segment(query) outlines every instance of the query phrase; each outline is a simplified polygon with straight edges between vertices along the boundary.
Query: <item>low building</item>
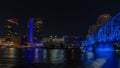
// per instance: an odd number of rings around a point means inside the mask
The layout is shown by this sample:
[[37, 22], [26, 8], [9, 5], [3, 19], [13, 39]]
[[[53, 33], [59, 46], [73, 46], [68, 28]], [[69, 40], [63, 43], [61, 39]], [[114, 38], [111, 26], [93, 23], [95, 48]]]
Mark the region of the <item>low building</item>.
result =
[[72, 45], [71, 44], [77, 45], [81, 45], [82, 39], [82, 37], [80, 36], [63, 36], [64, 42], [65, 44], [70, 45], [68, 44]]

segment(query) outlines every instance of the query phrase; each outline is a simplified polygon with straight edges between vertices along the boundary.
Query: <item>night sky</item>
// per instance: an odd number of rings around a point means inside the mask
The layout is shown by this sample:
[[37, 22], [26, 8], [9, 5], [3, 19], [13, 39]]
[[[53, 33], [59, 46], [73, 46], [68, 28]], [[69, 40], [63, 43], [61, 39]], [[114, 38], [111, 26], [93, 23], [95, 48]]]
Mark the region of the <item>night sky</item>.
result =
[[[3, 22], [2, 21], [8, 18], [12, 18], [16, 17], [19, 18], [20, 22], [20, 30], [21, 34], [23, 34], [27, 31], [23, 30], [26, 29], [26, 24], [29, 18], [32, 17], [39, 17], [43, 19], [43, 31], [44, 35], [78, 35], [84, 36], [88, 33], [87, 32], [89, 25], [95, 24], [97, 20], [96, 20], [99, 15], [104, 13], [108, 13], [112, 15], [113, 16], [119, 12], [120, 12], [120, 0], [32, 0], [27, 1], [27, 0], [22, 1], [14, 0], [16, 1], [10, 0], [8, 1], [1, 1], [0, 4], [0, 17], [1, 27]], [[2, 32], [2, 29], [1, 30]]]

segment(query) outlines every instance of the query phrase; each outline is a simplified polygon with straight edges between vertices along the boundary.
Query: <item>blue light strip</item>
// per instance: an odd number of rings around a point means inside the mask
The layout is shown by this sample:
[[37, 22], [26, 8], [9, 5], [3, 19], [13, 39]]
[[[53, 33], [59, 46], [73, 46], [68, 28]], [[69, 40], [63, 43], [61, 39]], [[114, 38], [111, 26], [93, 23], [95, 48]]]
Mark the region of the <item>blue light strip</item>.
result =
[[105, 52], [114, 52], [114, 49], [113, 44], [109, 43], [105, 43], [107, 44], [98, 44], [98, 45], [95, 50], [96, 53], [104, 51]]
[[29, 40], [31, 44], [33, 41], [33, 18], [30, 19], [29, 27], [30, 31], [29, 29]]

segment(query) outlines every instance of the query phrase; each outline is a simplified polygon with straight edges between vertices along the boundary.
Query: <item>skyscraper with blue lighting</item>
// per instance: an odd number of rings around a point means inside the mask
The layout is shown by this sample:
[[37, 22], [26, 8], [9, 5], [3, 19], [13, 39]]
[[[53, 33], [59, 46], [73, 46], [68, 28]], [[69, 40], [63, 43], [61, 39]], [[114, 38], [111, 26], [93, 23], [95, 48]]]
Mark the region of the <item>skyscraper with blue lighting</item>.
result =
[[41, 43], [42, 37], [42, 26], [43, 22], [41, 18], [31, 18], [29, 21], [29, 42], [32, 43]]

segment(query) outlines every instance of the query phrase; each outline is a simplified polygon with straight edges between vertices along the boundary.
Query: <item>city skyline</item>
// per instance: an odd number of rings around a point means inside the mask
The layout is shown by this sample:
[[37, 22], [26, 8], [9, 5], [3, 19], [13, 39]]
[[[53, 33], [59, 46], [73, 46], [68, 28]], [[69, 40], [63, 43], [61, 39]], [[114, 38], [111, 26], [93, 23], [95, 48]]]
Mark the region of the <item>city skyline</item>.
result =
[[[21, 26], [21, 30], [20, 30], [24, 35], [25, 31], [22, 31], [27, 27], [25, 27], [27, 22], [29, 18], [34, 17], [42, 18], [44, 23], [43, 26], [43, 34], [46, 35], [83, 35], [87, 34], [88, 29], [90, 25], [95, 24], [97, 22], [97, 18], [99, 15], [107, 13], [107, 14], [111, 14], [112, 17], [120, 11], [120, 8], [118, 7], [120, 3], [120, 1], [108, 0], [102, 1], [104, 0], [90, 1], [85, 0], [77, 1], [78, 0], [71, 1], [73, 0], [67, 1], [62, 1], [64, 0], [58, 1], [50, 1], [47, 0], [43, 1], [23, 1], [25, 2], [19, 1], [10, 1], [6, 2], [2, 1], [0, 6], [1, 6], [1, 13], [0, 19], [1, 21], [6, 19], [7, 18], [11, 17], [14, 18], [18, 18], [20, 22], [19, 22]], [[4, 23], [3, 21], [2, 23]], [[2, 24], [1, 25], [2, 27]]]
[[120, 68], [120, 6], [120, 0], [67, 0], [23, 0], [25, 1], [19, 0], [4, 0], [0, 1], [0, 55], [0, 68], [54, 68]]

